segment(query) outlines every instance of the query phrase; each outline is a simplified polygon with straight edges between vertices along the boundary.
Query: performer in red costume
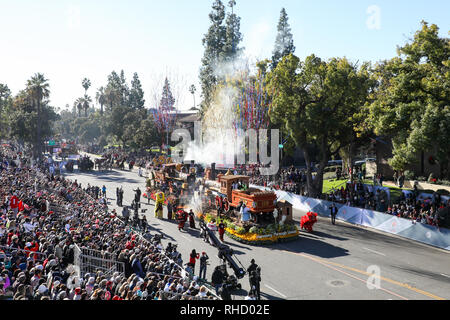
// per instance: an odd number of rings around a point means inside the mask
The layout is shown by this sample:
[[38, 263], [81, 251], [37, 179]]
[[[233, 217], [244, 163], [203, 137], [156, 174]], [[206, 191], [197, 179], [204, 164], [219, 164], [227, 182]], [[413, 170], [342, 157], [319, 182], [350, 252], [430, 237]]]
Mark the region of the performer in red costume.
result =
[[318, 214], [313, 212], [309, 212], [304, 216], [302, 216], [300, 224], [301, 228], [301, 229], [305, 229], [309, 232], [312, 232], [313, 230], [313, 226], [317, 221], [317, 216]]
[[177, 212], [177, 216], [178, 228], [180, 232], [183, 229], [186, 222], [188, 218], [188, 214], [183, 209], [179, 209]]

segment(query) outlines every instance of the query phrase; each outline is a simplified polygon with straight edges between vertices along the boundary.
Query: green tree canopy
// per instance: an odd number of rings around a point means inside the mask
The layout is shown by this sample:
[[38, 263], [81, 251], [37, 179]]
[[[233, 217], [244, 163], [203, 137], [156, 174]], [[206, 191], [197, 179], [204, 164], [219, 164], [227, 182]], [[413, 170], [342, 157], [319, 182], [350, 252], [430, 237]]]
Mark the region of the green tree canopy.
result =
[[[326, 62], [313, 55], [307, 57], [303, 63], [299, 58], [291, 54], [282, 59], [275, 69], [267, 74], [268, 91], [273, 93], [273, 104], [270, 116], [272, 123], [281, 126], [281, 130], [291, 138], [304, 152], [307, 168], [307, 179], [309, 196], [318, 197], [322, 191], [324, 169], [331, 156], [338, 154], [340, 149], [349, 144], [349, 136], [355, 130], [354, 115], [358, 114], [368, 94], [369, 82], [369, 74], [366, 66], [359, 69], [344, 58], [333, 58]], [[310, 145], [316, 145], [320, 152], [318, 169], [314, 180], [312, 175], [311, 158], [309, 149]]]
[[410, 164], [416, 161], [418, 154], [422, 151], [427, 151], [435, 154], [441, 168], [441, 176], [450, 177], [449, 173], [450, 148], [448, 148], [448, 142], [450, 138], [450, 45], [449, 38], [439, 37], [439, 28], [435, 25], [430, 25], [423, 21], [421, 29], [416, 32], [411, 42], [398, 49], [398, 56], [388, 61], [381, 62], [377, 67], [375, 72], [378, 82], [378, 87], [374, 95], [374, 101], [370, 107], [370, 116], [368, 120], [377, 134], [391, 136], [393, 144], [393, 157], [390, 161], [391, 166], [397, 170], [403, 170]]

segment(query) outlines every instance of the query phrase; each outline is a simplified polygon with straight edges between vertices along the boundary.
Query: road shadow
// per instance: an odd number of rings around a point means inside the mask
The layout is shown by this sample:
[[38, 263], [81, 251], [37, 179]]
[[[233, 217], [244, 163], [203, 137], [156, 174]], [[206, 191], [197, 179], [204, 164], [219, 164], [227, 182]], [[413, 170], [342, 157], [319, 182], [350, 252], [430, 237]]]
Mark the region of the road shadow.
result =
[[223, 244], [228, 245], [233, 248], [235, 247], [240, 248], [247, 250], [251, 250], [251, 248], [240, 245], [235, 241], [233, 242], [229, 241], [226, 241], [222, 242]]
[[392, 265], [392, 267], [403, 270], [403, 271], [417, 275], [429, 278], [437, 281], [446, 283], [450, 283], [450, 278], [449, 278], [445, 276], [440, 273], [438, 273], [422, 269], [414, 268], [416, 269], [405, 267]]
[[308, 235], [304, 236], [301, 232], [298, 239], [290, 242], [281, 243], [266, 247], [273, 250], [283, 250], [295, 253], [303, 253], [323, 258], [333, 258], [345, 256], [349, 256], [348, 250], [340, 247], [335, 246], [322, 240], [317, 239], [309, 237]]
[[312, 234], [319, 237], [332, 239], [342, 241], [348, 240], [348, 238], [346, 238], [340, 237], [325, 233], [318, 231], [313, 231], [313, 233]]
[[147, 229], [149, 232], [150, 230], [150, 234], [154, 233], [158, 233], [158, 234], [162, 235], [163, 239], [165, 240], [169, 240], [175, 242], [177, 241], [173, 238], [173, 237], [162, 231], [162, 229], [160, 228], [155, 227], [151, 225], [149, 225]]
[[185, 231], [192, 236], [196, 237], [200, 237], [200, 230], [198, 229], [193, 229], [189, 228], [186, 230]]
[[121, 184], [128, 183], [140, 183], [139, 181], [135, 179], [125, 178], [122, 176], [115, 177], [103, 176], [99, 176], [95, 178], [101, 181], [114, 182], [116, 182]]

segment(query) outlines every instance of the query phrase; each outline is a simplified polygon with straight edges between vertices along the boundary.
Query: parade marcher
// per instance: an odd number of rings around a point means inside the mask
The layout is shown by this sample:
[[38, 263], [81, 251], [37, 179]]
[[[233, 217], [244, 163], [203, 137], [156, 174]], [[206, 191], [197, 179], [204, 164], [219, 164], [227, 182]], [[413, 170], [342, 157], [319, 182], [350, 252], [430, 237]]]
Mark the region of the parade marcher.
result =
[[194, 221], [195, 216], [191, 208], [188, 215], [189, 215], [189, 220], [190, 228], [195, 229], [196, 229], [195, 224], [195, 219]]
[[155, 209], [154, 214], [155, 212], [155, 218], [162, 219], [163, 217], [163, 209], [164, 199], [164, 195], [161, 191], [160, 193], [156, 194]]
[[102, 193], [103, 197], [106, 197], [106, 188], [104, 184], [102, 188]]
[[331, 221], [334, 226], [335, 224], [336, 217], [338, 210], [335, 204], [334, 203], [330, 206], [330, 209]]
[[199, 278], [202, 279], [206, 279], [206, 274], [207, 266], [208, 262], [207, 262], [209, 258], [206, 252], [202, 252], [202, 254], [199, 260], [200, 260], [200, 265]]
[[116, 189], [116, 200], [117, 206], [120, 206], [120, 190], [118, 186]]
[[223, 210], [219, 205], [217, 208], [217, 216], [220, 220], [222, 218]]
[[187, 221], [187, 213], [182, 209], [181, 209], [177, 212], [177, 216], [178, 228], [180, 232], [183, 228], [184, 229], [185, 222]]
[[122, 186], [121, 186], [119, 190], [119, 197], [120, 201], [119, 202], [119, 206], [122, 206], [123, 204], [123, 196], [124, 192]]
[[167, 206], [167, 212], [168, 210], [167, 216], [168, 214], [168, 220], [172, 220], [173, 208], [172, 202], [169, 199]]
[[220, 221], [220, 222], [217, 227], [218, 227], [218, 231], [220, 240], [223, 242], [224, 242], [225, 227], [225, 223], [224, 225], [223, 221]]
[[135, 201], [138, 203], [140, 203], [141, 191], [139, 188], [139, 186], [136, 190], [132, 190], [135, 191]]

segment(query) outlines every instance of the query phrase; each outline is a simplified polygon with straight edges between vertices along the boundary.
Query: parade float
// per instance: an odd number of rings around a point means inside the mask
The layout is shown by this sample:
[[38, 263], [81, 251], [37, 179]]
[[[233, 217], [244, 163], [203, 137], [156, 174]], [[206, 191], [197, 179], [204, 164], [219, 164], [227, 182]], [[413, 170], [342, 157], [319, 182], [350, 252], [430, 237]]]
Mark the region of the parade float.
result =
[[[216, 210], [208, 213], [199, 215], [199, 219], [203, 219], [207, 222], [214, 220], [217, 224], [221, 222], [225, 224], [225, 232], [231, 238], [239, 242], [252, 245], [265, 245], [280, 242], [292, 241], [298, 239], [299, 232], [292, 220], [292, 204], [286, 201], [278, 201], [274, 192], [261, 190], [247, 187], [249, 177], [243, 176], [219, 176], [217, 180], [220, 184], [220, 188], [210, 186], [209, 189], [214, 197]], [[244, 187], [241, 189], [233, 189], [233, 184], [238, 186], [240, 181]], [[224, 212], [219, 218], [217, 212]]]
[[162, 192], [167, 196], [166, 204], [170, 201], [176, 206], [186, 209], [191, 209], [196, 213], [198, 219], [207, 223], [213, 220], [217, 223], [222, 222], [226, 225], [226, 234], [237, 241], [249, 244], [268, 244], [298, 239], [299, 232], [292, 220], [292, 204], [286, 201], [277, 201], [277, 195], [272, 191], [266, 191], [249, 187], [249, 181], [250, 177], [241, 175], [232, 175], [229, 170], [226, 174], [218, 174], [216, 180], [214, 166], [206, 169], [205, 177], [197, 179], [195, 169], [189, 165], [173, 164], [165, 164], [158, 171], [154, 172], [153, 179], [149, 184], [148, 191], [152, 199], [156, 199], [155, 194]]
[[217, 224], [221, 222], [225, 224], [225, 233], [231, 238], [239, 242], [251, 245], [264, 245], [297, 240], [299, 235], [299, 231], [295, 225], [291, 223], [279, 224], [281, 223], [274, 223], [264, 226], [260, 225], [246, 226], [238, 223], [234, 220], [227, 217], [217, 217], [217, 215], [211, 213], [205, 214], [199, 213], [197, 216], [199, 220], [205, 221], [206, 223], [213, 222]]

